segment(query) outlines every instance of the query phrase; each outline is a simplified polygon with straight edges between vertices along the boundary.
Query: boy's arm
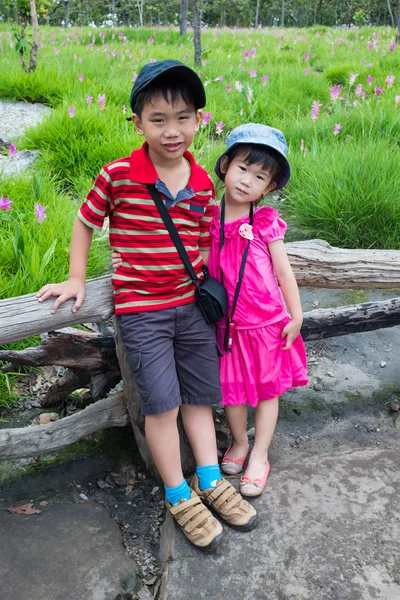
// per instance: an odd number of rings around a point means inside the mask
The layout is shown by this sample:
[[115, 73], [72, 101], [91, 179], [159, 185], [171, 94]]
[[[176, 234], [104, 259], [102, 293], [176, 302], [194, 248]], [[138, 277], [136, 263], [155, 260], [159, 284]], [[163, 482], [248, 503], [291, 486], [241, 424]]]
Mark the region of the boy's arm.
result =
[[42, 287], [37, 294], [38, 301], [41, 302], [52, 296], [58, 296], [51, 309], [53, 314], [57, 311], [58, 307], [67, 300], [71, 298], [77, 298], [72, 308], [72, 312], [77, 312], [82, 305], [85, 294], [86, 266], [88, 256], [92, 240], [93, 233], [93, 229], [86, 225], [77, 217], [75, 221], [72, 233], [70, 256], [70, 266], [69, 279], [65, 282], [58, 284], [49, 284]]

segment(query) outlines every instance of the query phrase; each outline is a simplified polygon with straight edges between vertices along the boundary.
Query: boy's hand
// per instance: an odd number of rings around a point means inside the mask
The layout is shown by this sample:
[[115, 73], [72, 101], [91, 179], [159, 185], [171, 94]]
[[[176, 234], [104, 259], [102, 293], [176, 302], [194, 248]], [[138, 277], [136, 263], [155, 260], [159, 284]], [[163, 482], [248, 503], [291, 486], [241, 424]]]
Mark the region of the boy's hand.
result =
[[57, 300], [54, 303], [51, 308], [51, 312], [52, 314], [56, 313], [58, 307], [70, 298], [77, 298], [72, 308], [73, 313], [77, 312], [83, 303], [85, 295], [85, 282], [79, 279], [71, 278], [65, 282], [58, 284], [48, 284], [42, 287], [37, 294], [38, 301], [41, 302], [52, 296], [58, 296]]
[[286, 339], [286, 345], [282, 348], [285, 350], [289, 350], [293, 342], [298, 336], [300, 332], [302, 321], [291, 320], [283, 329], [281, 335], [281, 339]]
[[113, 250], [111, 259], [112, 265], [112, 267], [114, 271], [123, 264], [122, 257], [122, 255], [118, 252], [114, 251]]

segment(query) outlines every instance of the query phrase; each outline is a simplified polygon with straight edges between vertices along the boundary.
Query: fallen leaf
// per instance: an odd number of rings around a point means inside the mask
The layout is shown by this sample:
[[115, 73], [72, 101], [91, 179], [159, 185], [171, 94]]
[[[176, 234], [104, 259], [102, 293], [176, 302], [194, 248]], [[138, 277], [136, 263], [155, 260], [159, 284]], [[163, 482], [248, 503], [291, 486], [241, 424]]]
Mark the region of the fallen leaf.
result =
[[42, 506], [48, 506], [48, 502], [44, 500], [43, 500], [38, 503]]
[[7, 509], [10, 513], [17, 514], [40, 514], [41, 512], [40, 510], [34, 509], [32, 503], [28, 504], [22, 505]]
[[127, 493], [131, 493], [133, 490], [133, 486], [131, 483], [129, 486], [128, 484], [125, 488], [125, 492]]

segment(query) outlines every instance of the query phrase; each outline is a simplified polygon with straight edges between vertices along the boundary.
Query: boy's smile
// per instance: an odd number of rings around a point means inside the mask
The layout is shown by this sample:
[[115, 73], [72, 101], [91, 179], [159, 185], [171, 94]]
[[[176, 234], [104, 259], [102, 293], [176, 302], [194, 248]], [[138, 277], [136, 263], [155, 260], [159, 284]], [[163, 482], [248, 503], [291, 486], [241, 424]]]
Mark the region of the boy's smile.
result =
[[193, 141], [195, 133], [198, 129], [202, 112], [187, 104], [180, 96], [174, 104], [166, 101], [162, 96], [157, 96], [144, 106], [141, 116], [134, 115], [134, 122], [138, 133], [146, 138], [149, 148], [149, 156], [156, 167], [172, 166], [171, 161], [179, 164], [185, 151], [189, 148]]

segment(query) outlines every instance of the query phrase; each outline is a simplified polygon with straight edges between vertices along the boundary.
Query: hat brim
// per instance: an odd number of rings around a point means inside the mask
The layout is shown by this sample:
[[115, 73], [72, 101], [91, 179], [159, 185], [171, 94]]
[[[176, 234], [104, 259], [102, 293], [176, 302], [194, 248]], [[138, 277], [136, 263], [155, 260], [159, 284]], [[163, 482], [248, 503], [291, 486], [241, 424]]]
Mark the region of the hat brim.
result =
[[135, 106], [138, 94], [148, 87], [152, 83], [167, 73], [175, 72], [182, 74], [182, 79], [187, 81], [193, 90], [196, 101], [196, 110], [204, 107], [206, 103], [206, 96], [203, 84], [197, 73], [190, 68], [184, 65], [173, 65], [168, 67], [156, 76], [143, 84], [138, 88], [132, 90], [130, 101], [132, 112], [135, 112]]
[[[281, 172], [278, 179], [276, 181], [276, 186], [273, 191], [276, 191], [282, 188], [286, 185], [290, 178], [290, 165], [285, 155], [276, 148], [271, 146], [271, 148], [277, 152], [284, 160], [284, 168], [282, 168]], [[214, 171], [218, 177], [221, 181], [225, 181], [225, 174], [221, 172], [220, 165], [221, 160], [224, 156], [228, 155], [231, 150], [243, 142], [238, 142], [229, 147], [229, 150], [221, 154], [217, 160], [215, 166]], [[260, 145], [260, 142], [254, 142], [254, 145]], [[246, 144], [253, 142], [246, 141]], [[267, 146], [266, 144], [261, 144]]]

